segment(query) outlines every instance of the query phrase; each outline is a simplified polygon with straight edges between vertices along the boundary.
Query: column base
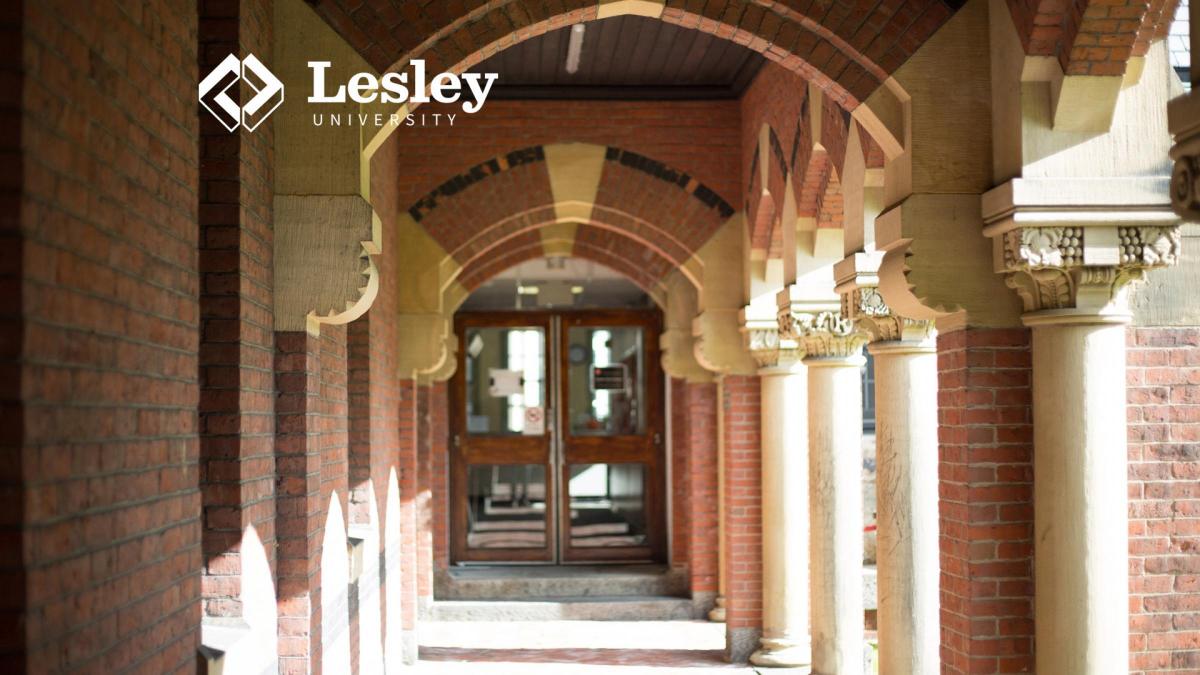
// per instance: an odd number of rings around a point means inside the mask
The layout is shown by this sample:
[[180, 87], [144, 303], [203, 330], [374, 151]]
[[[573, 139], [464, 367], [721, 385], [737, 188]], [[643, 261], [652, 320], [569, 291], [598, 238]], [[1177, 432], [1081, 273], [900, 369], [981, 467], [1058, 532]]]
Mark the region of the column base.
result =
[[779, 668], [787, 668], [802, 675], [811, 673], [812, 654], [810, 644], [797, 643], [791, 640], [763, 638], [760, 642], [762, 647], [752, 654], [749, 659], [750, 663], [756, 666]]
[[730, 663], [741, 664], [747, 663], [750, 656], [758, 645], [761, 635], [761, 630], [757, 628], [746, 627], [744, 628], [733, 628], [727, 629], [726, 638], [726, 658]]
[[418, 637], [415, 630], [401, 630], [402, 656], [405, 665], [415, 665], [418, 660]]
[[692, 595], [692, 618], [699, 620], [704, 620], [715, 607], [715, 603], [717, 596], [715, 592], [694, 592]]
[[714, 607], [708, 612], [708, 620], [712, 622], [722, 623], [725, 622], [725, 598], [722, 596], [717, 596]]

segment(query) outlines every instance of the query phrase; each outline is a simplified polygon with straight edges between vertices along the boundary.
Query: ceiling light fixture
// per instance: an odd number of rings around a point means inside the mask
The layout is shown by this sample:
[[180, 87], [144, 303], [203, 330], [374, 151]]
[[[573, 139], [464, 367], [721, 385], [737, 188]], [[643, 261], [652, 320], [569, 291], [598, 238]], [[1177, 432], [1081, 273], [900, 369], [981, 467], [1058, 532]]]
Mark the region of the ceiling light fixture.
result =
[[569, 38], [567, 56], [565, 68], [567, 73], [574, 74], [578, 71], [585, 29], [585, 25], [583, 23], [572, 26]]

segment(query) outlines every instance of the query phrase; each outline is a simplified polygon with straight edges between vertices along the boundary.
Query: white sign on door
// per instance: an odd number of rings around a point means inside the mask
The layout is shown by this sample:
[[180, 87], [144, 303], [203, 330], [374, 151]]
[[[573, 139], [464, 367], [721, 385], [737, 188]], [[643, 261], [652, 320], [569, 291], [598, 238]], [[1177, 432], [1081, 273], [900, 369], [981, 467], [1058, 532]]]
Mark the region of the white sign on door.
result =
[[523, 435], [543, 435], [545, 431], [545, 415], [543, 407], [526, 407], [524, 413], [524, 421], [522, 431]]

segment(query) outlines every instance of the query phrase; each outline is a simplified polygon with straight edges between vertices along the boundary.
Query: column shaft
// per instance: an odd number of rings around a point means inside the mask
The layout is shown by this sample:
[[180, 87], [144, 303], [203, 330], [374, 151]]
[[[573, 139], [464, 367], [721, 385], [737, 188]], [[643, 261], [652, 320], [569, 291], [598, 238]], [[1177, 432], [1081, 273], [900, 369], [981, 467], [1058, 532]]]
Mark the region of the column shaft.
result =
[[932, 343], [877, 342], [869, 348], [875, 359], [876, 425], [876, 458], [879, 672], [883, 675], [937, 675], [940, 667], [938, 469], [937, 353]]
[[798, 364], [791, 368], [779, 367], [761, 371], [762, 403], [763, 598], [764, 621], [761, 647], [750, 659], [755, 665], [806, 668], [812, 664], [809, 628], [809, 581], [807, 564], [809, 553], [809, 515], [808, 492], [809, 481], [806, 377], [803, 366]]
[[859, 369], [864, 358], [857, 356], [804, 359], [808, 367], [810, 460], [811, 572], [813, 673], [820, 675], [861, 674], [863, 669], [864, 606], [862, 593], [863, 521], [861, 490], [862, 455], [861, 378]]
[[1128, 672], [1128, 541], [1125, 332], [1121, 323], [1102, 323], [1100, 316], [1066, 324], [1062, 317], [1031, 315], [1024, 318], [1033, 329], [1035, 568], [1035, 615], [1037, 672], [1076, 675], [1112, 675]]

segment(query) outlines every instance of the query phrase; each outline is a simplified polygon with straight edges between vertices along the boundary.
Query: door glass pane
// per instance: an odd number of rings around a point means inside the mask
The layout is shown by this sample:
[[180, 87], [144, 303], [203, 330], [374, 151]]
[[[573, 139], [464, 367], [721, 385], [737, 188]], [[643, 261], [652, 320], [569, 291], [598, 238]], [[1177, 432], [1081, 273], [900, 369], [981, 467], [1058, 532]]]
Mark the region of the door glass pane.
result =
[[642, 433], [644, 426], [644, 377], [642, 331], [641, 327], [571, 327], [568, 334], [568, 391], [570, 431], [574, 435], [632, 435]]
[[545, 393], [545, 342], [543, 329], [539, 327], [470, 328], [465, 332], [466, 404], [467, 432], [471, 434], [492, 435], [519, 434], [527, 432], [541, 435], [541, 427], [528, 424], [526, 413], [527, 408], [538, 408], [543, 415], [534, 418], [544, 420]]
[[545, 466], [536, 464], [513, 465], [470, 465], [468, 475], [468, 526], [467, 547], [483, 549], [540, 548], [546, 547], [546, 497]]
[[569, 470], [570, 524], [570, 546], [575, 547], [616, 547], [646, 545], [645, 469], [641, 463], [619, 463], [614, 464], [571, 464]]

